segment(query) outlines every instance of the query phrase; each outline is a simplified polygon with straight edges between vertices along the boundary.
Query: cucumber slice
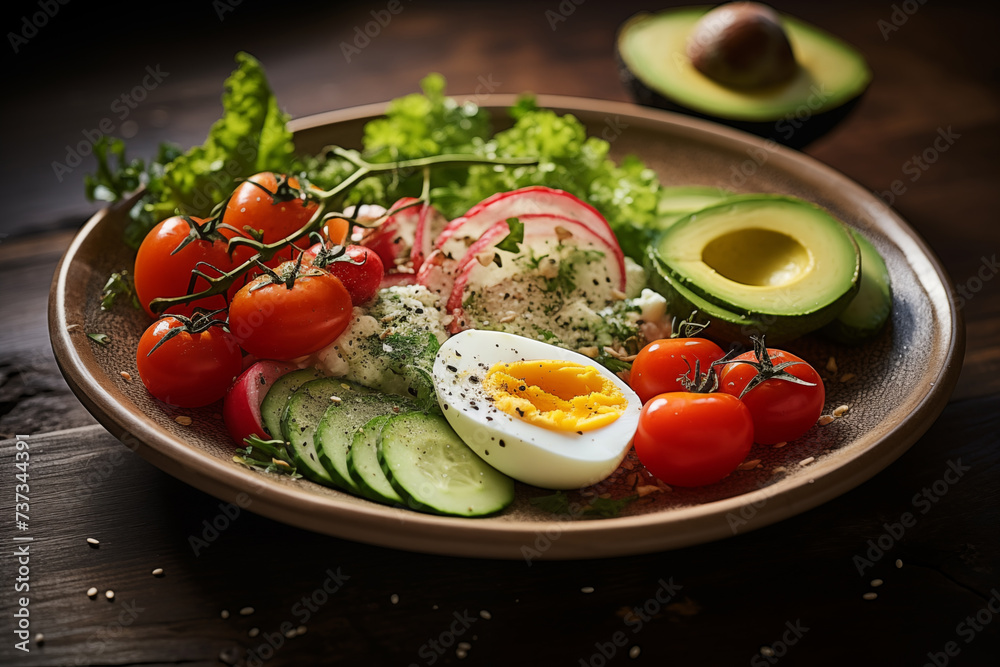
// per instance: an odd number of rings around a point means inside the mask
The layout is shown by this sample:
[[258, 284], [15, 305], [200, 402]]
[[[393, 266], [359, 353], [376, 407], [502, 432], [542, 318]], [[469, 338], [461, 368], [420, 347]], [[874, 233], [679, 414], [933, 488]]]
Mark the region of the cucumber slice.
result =
[[377, 449], [379, 435], [391, 416], [381, 415], [370, 420], [359, 430], [353, 436], [347, 461], [352, 480], [356, 483], [362, 495], [377, 502], [393, 505], [402, 505], [404, 500], [393, 487], [380, 466]]
[[304, 383], [289, 397], [281, 423], [281, 431], [285, 440], [290, 444], [292, 456], [301, 474], [315, 482], [330, 486], [336, 486], [335, 481], [320, 462], [314, 439], [316, 430], [327, 408], [332, 404], [331, 397], [337, 396], [342, 400], [352, 400], [356, 395], [372, 393], [370, 389], [335, 378], [326, 377]]
[[303, 383], [323, 377], [318, 370], [310, 368], [289, 372], [273, 383], [261, 404], [261, 414], [262, 424], [269, 435], [274, 439], [282, 438], [281, 421], [289, 398]]
[[508, 506], [514, 499], [514, 481], [486, 463], [466, 445], [442, 416], [412, 412], [392, 417], [383, 427], [378, 440], [378, 453], [381, 466], [392, 485], [407, 502], [408, 507], [444, 514], [467, 516], [481, 516], [496, 513]]
[[345, 490], [357, 494], [362, 492], [351, 476], [348, 464], [348, 457], [355, 433], [373, 418], [382, 415], [387, 416], [412, 409], [407, 401], [401, 397], [387, 394], [373, 394], [342, 397], [340, 401], [328, 405], [317, 427], [314, 440], [320, 463], [336, 484]]

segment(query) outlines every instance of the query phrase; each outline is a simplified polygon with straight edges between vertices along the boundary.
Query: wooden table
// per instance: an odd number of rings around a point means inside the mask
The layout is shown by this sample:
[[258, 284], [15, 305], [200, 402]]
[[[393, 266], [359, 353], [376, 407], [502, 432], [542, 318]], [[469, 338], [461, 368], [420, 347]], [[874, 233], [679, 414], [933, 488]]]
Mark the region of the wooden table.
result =
[[[307, 5], [300, 16], [278, 17], [259, 5], [224, 2], [176, 6], [159, 19], [160, 30], [123, 31], [138, 19], [134, 9], [97, 14], [80, 5], [68, 4], [15, 55], [13, 75], [20, 104], [7, 104], [4, 168], [9, 191], [2, 203], [0, 257], [0, 488], [4, 499], [0, 663], [15, 665], [242, 665], [625, 664], [636, 653], [636, 664], [987, 665], [1000, 656], [1000, 437], [1000, 287], [995, 197], [1000, 146], [995, 9], [940, 3], [774, 3], [847, 39], [867, 54], [876, 82], [846, 123], [806, 151], [878, 193], [905, 181], [893, 204], [938, 253], [964, 300], [968, 339], [964, 369], [952, 401], [930, 431], [903, 457], [866, 484], [814, 510], [756, 532], [673, 552], [598, 561], [523, 563], [422, 555], [363, 545], [305, 532], [230, 507], [163, 474], [124, 448], [85, 412], [56, 369], [47, 340], [45, 309], [50, 277], [75, 228], [92, 209], [81, 197], [83, 165], [58, 184], [50, 164], [108, 113], [109, 101], [141, 80], [145, 65], [159, 65], [170, 75], [123, 121], [140, 155], [165, 138], [197, 143], [218, 113], [217, 95], [234, 51], [247, 48], [265, 63], [280, 101], [294, 115], [382, 100], [411, 91], [426, 71], [441, 70], [457, 93], [488, 85], [503, 93], [525, 90], [626, 100], [611, 56], [615, 27], [642, 6], [633, 2], [400, 3], [401, 10], [348, 65], [340, 46], [387, 4]], [[30, 495], [33, 542], [13, 542], [16, 440], [31, 442]], [[909, 161], [949, 128], [959, 139], [916, 175]], [[30, 654], [15, 649], [18, 597], [30, 596]], [[30, 592], [16, 592], [19, 548], [29, 549]], [[122, 36], [91, 47], [97, 30]], [[915, 525], [900, 529], [905, 512], [916, 515]]]

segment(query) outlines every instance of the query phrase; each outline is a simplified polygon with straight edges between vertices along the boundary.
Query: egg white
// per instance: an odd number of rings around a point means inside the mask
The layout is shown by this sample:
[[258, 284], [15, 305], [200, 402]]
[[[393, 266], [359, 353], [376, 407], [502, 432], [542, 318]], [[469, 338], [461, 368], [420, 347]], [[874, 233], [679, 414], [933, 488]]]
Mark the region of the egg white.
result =
[[[642, 405], [640, 399], [622, 379], [584, 355], [531, 339], [508, 333], [480, 330], [467, 330], [449, 338], [439, 349], [433, 368], [433, 377], [441, 409], [454, 430], [483, 459], [505, 474], [524, 483], [548, 489], [573, 489], [592, 485], [604, 479], [617, 469], [632, 443]], [[627, 401], [625, 412], [613, 422], [603, 427], [582, 433], [553, 430], [527, 422], [497, 409], [480, 384], [494, 363], [542, 359], [568, 361], [596, 368], [622, 391]]]

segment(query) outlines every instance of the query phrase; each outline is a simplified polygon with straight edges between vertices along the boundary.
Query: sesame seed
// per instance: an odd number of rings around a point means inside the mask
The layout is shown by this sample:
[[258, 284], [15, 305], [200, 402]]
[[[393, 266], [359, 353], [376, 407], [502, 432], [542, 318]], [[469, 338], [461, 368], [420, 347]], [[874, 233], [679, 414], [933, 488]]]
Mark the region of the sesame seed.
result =
[[249, 630], [248, 635], [248, 636], [252, 638], [258, 636], [259, 632], [259, 628], [255, 627], [254, 627]]
[[97, 539], [90, 537], [86, 539], [87, 543], [91, 545], [92, 546], [99, 546], [100, 542]]
[[223, 609], [222, 611], [221, 609], [220, 615], [222, 619], [228, 619], [230, 615], [230, 613], [227, 609]]
[[773, 474], [778, 474], [783, 473], [787, 471], [787, 468], [784, 466], [776, 466], [772, 471]]
[[36, 644], [41, 645], [45, 642], [45, 638], [44, 634], [40, 632], [36, 634], [35, 639], [34, 638]]
[[815, 457], [807, 457], [799, 462], [799, 466], [804, 466], [808, 465], [814, 461], [815, 461]]
[[307, 631], [307, 626], [303, 625], [301, 625], [296, 628], [296, 635], [300, 636], [306, 633]]
[[589, 594], [589, 593], [593, 593], [595, 589], [591, 586], [585, 586], [580, 589], [582, 593]]
[[230, 665], [235, 665], [238, 660], [237, 649], [234, 647], [229, 647], [219, 652], [219, 660], [225, 664]]
[[854, 373], [844, 373], [840, 378], [840, 383], [846, 383], [850, 382], [854, 380], [856, 376]]
[[489, 611], [485, 610], [481, 610], [479, 614], [481, 618], [485, 620], [489, 620], [492, 618], [492, 614]]
[[114, 599], [115, 595], [114, 591], [110, 589], [105, 592], [105, 597], [109, 600], [110, 600]]
[[849, 405], [841, 405], [834, 409], [833, 416], [838, 418], [841, 417], [849, 411]]
[[873, 600], [877, 598], [877, 593], [873, 592], [868, 592], [864, 594], [863, 594], [862, 598], [866, 600]]
[[788, 443], [785, 441], [782, 442], [774, 443], [773, 447], [776, 448], [781, 448], [785, 447]]
[[161, 568], [154, 568], [156, 569], [152, 570], [152, 575], [158, 577], [163, 575], [165, 571]]
[[640, 646], [632, 646], [630, 649], [628, 654], [630, 658], [635, 659], [640, 655], [641, 651]]
[[298, 635], [297, 634], [297, 629], [293, 628], [289, 630], [284, 634], [285, 638], [289, 639], [293, 638]]
[[895, 561], [895, 565], [897, 569], [899, 569], [903, 567], [903, 562], [900, 558]]
[[878, 587], [882, 585], [884, 583], [882, 579], [875, 578], [869, 584], [873, 587]]
[[182, 415], [176, 417], [175, 420], [178, 424], [185, 426], [191, 425], [193, 421], [191, 417]]
[[243, 616], [247, 616], [253, 614], [255, 610], [252, 606], [247, 606], [239, 610], [239, 614]]
[[132, 378], [130, 374], [130, 373], [121, 370], [120, 375], [126, 382], [131, 382]]
[[817, 422], [820, 426], [824, 426], [829, 424], [834, 421], [835, 418], [831, 415], [822, 415]]
[[826, 370], [832, 374], [836, 374], [838, 369], [835, 357], [831, 356], [828, 361], [826, 365]]
[[87, 596], [91, 598], [95, 598], [98, 593], [98, 589], [96, 587], [92, 587], [87, 590]]
[[460, 642], [457, 647], [458, 649], [467, 651], [471, 649], [472, 645], [468, 642]]
[[467, 651], [463, 649], [460, 648], [456, 650], [456, 657], [460, 659], [464, 659], [467, 655]]
[[760, 654], [766, 657], [770, 657], [774, 656], [774, 652], [769, 646], [765, 646], [760, 649]]
[[342, 403], [342, 399], [340, 397], [336, 396], [330, 396], [330, 401], [335, 404], [339, 404]]
[[436, 605], [432, 605], [432, 610], [438, 610], [439, 608], [439, 606], [435, 604]]
[[760, 464], [760, 459], [751, 459], [753, 460], [746, 461], [740, 464], [737, 468], [742, 471], [746, 471], [754, 469]]
[[391, 604], [398, 604], [399, 600], [399, 595], [394, 593], [390, 596], [390, 600]]

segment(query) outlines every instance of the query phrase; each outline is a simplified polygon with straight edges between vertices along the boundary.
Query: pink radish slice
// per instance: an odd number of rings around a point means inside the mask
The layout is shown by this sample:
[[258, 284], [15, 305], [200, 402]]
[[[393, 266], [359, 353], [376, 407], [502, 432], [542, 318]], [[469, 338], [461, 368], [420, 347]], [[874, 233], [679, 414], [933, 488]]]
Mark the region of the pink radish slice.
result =
[[407, 262], [411, 254], [418, 226], [421, 206], [417, 205], [418, 200], [410, 196], [400, 199], [389, 208], [389, 215], [378, 228], [366, 229], [359, 244], [370, 248], [378, 254], [387, 271]]
[[245, 439], [251, 435], [256, 435], [262, 439], [269, 439], [264, 429], [261, 416], [260, 407], [269, 389], [280, 377], [298, 368], [296, 365], [280, 361], [264, 360], [252, 364], [236, 380], [225, 396], [223, 407], [223, 418], [230, 435], [237, 444], [242, 447]]
[[471, 208], [465, 215], [450, 222], [441, 233], [436, 244], [446, 255], [456, 259], [462, 256], [468, 244], [481, 236], [483, 232], [497, 222], [512, 217], [537, 214], [549, 214], [560, 215], [575, 220], [588, 227], [612, 246], [618, 246], [618, 241], [606, 220], [596, 209], [568, 192], [542, 186], [531, 186], [512, 191], [495, 194]]
[[419, 212], [411, 254], [412, 268], [417, 272], [425, 260], [434, 249], [435, 241], [448, 223], [446, 218], [432, 206], [425, 204], [417, 208]]
[[380, 289], [400, 285], [412, 285], [417, 283], [417, 276], [413, 273], [395, 272], [393, 273], [388, 273], [383, 275], [381, 282], [379, 286]]
[[[559, 216], [549, 215], [525, 215], [520, 218], [525, 224], [523, 251], [529, 248], [538, 249], [540, 255], [546, 254], [553, 241], [573, 244], [583, 248], [592, 248], [604, 253], [608, 277], [614, 281], [606, 289], [624, 291], [626, 278], [620, 250], [617, 245], [611, 246], [591, 229], [576, 221]], [[454, 316], [450, 328], [453, 333], [467, 327], [467, 319], [462, 307], [467, 287], [471, 284], [479, 284], [485, 287], [500, 284], [512, 265], [507, 254], [501, 255], [507, 268], [497, 267], [491, 262], [491, 255], [496, 252], [495, 247], [509, 232], [508, 222], [500, 221], [487, 230], [480, 239], [470, 247], [463, 258], [457, 265], [457, 275], [445, 309]]]

